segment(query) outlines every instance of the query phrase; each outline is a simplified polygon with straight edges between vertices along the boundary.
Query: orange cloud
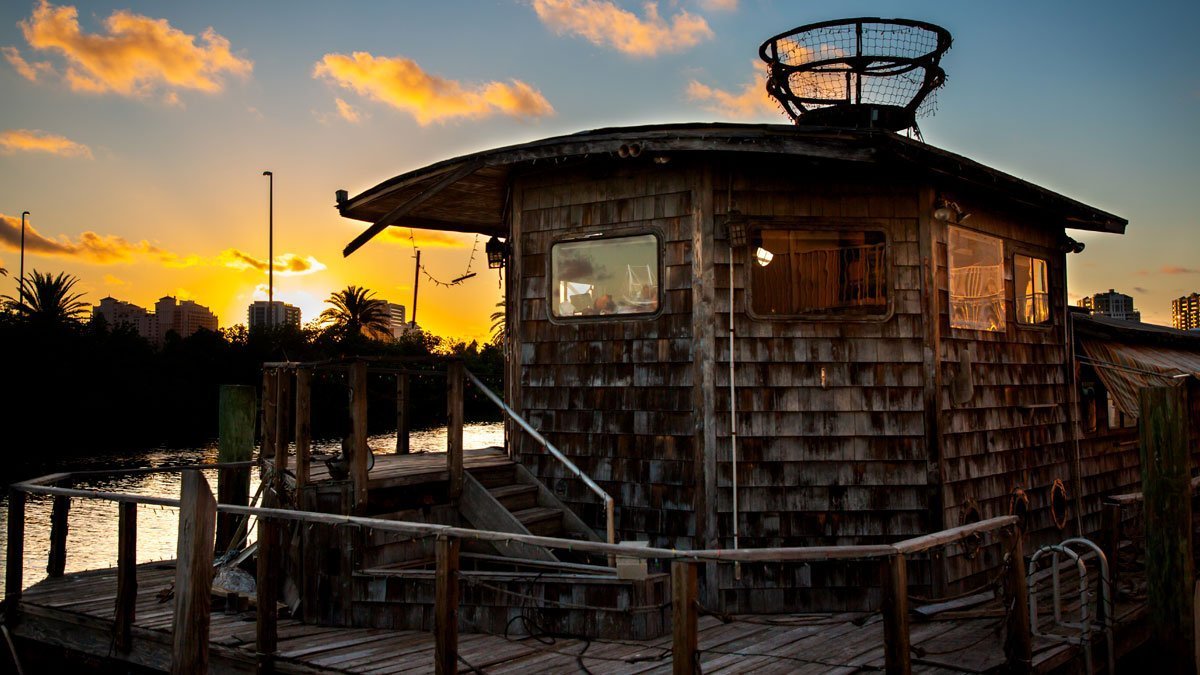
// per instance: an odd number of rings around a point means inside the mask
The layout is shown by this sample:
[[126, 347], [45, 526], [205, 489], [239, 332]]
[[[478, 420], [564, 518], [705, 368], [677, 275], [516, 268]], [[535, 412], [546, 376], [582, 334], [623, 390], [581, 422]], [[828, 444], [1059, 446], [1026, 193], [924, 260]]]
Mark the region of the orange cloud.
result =
[[738, 7], [738, 0], [701, 0], [700, 4], [705, 10], [714, 11], [736, 11]]
[[385, 230], [381, 235], [384, 240], [411, 246], [415, 239], [415, 245], [420, 248], [467, 248], [474, 240], [474, 235], [466, 234], [459, 234], [434, 230], [422, 230], [416, 229], [411, 232], [412, 239], [410, 239], [410, 230], [406, 228], [396, 228], [392, 227]]
[[81, 157], [92, 158], [91, 150], [85, 145], [70, 140], [62, 136], [38, 130], [15, 129], [0, 132], [0, 152], [7, 154], [18, 152], [40, 152], [67, 157]]
[[733, 119], [747, 119], [760, 117], [768, 113], [778, 113], [779, 108], [776, 102], [767, 94], [763, 79], [756, 76], [736, 91], [728, 91], [712, 87], [695, 80], [690, 81], [687, 87], [686, 94], [689, 100], [699, 102], [702, 108], [721, 117]]
[[[44, 236], [27, 222], [25, 230], [25, 249], [29, 252], [46, 255], [80, 259], [99, 264], [109, 264], [131, 262], [138, 254], [161, 258], [174, 256], [144, 240], [138, 242], [131, 242], [122, 237], [114, 235], [102, 235], [89, 231], [82, 232], [76, 242], [65, 236], [55, 239]], [[0, 244], [10, 250], [21, 250], [21, 218], [0, 214]]]
[[[123, 10], [116, 11], [103, 21], [104, 33], [85, 33], [80, 28], [77, 9], [72, 6], [55, 6], [43, 0], [34, 9], [32, 16], [18, 24], [31, 48], [59, 53], [65, 61], [64, 79], [72, 90], [96, 94], [113, 92], [128, 96], [142, 97], [163, 89], [167, 104], [178, 104], [178, 95], [172, 90], [183, 89], [214, 93], [223, 90], [225, 73], [244, 77], [252, 71], [253, 62], [232, 54], [228, 40], [208, 27], [198, 38], [173, 27], [164, 19], [156, 19]], [[25, 63], [17, 53], [15, 59], [6, 52], [6, 56], [22, 74], [28, 76], [18, 62]]]
[[376, 57], [366, 52], [355, 52], [351, 55], [327, 54], [314, 66], [313, 77], [326, 77], [342, 88], [409, 113], [423, 126], [433, 122], [459, 117], [478, 119], [498, 113], [516, 117], [538, 117], [553, 114], [554, 109], [538, 90], [518, 80], [470, 85], [426, 73], [415, 61], [401, 57]]
[[1164, 274], [1172, 275], [1191, 274], [1196, 274], [1200, 273], [1200, 269], [1190, 268], [1184, 267], [1167, 265], [1169, 266], [1163, 266], [1160, 271]]
[[644, 3], [644, 19], [605, 0], [533, 0], [533, 7], [540, 20], [558, 34], [573, 34], [584, 38], [598, 46], [610, 46], [627, 55], [640, 57], [657, 55], [661, 52], [677, 52], [694, 46], [702, 41], [713, 37], [713, 32], [703, 18], [681, 10], [668, 22], [659, 15], [657, 2]]
[[358, 124], [363, 120], [363, 116], [360, 112], [347, 102], [340, 98], [336, 98], [335, 102], [339, 116], [348, 122], [354, 124]]
[[15, 47], [7, 46], [0, 49], [6, 59], [14, 68], [18, 74], [30, 81], [36, 82], [40, 76], [54, 73], [52, 63], [46, 62], [38, 62], [30, 63], [24, 59]]
[[[285, 253], [275, 257], [273, 268], [275, 272], [286, 276], [294, 276], [308, 274], [324, 270], [327, 267], [312, 256], [302, 256], [292, 253]], [[237, 249], [227, 249], [218, 257], [219, 263], [226, 267], [239, 270], [257, 270], [265, 273], [268, 268], [266, 260], [258, 258]]]

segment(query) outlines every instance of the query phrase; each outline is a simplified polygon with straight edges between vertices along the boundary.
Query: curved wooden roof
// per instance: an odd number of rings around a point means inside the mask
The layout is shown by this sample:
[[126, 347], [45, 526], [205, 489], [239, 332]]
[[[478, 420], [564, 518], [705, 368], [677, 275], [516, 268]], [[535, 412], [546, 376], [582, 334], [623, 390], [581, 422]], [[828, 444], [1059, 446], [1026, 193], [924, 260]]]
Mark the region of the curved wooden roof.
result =
[[511, 171], [541, 163], [578, 163], [599, 157], [617, 157], [623, 146], [640, 145], [641, 153], [636, 161], [648, 161], [657, 156], [709, 153], [751, 153], [895, 167], [993, 193], [1058, 216], [1067, 228], [1124, 234], [1126, 220], [953, 153], [885, 131], [759, 124], [692, 123], [599, 129], [483, 151], [439, 162], [395, 177], [338, 204], [340, 215], [373, 224], [343, 250], [347, 256], [389, 225], [505, 236], [507, 229], [503, 216]]

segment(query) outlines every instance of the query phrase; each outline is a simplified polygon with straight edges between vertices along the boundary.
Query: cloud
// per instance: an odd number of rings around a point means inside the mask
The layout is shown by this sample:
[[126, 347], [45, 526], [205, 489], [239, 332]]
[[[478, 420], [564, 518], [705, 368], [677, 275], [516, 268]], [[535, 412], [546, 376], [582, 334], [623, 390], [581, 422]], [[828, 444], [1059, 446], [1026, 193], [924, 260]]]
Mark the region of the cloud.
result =
[[778, 104], [767, 94], [763, 78], [755, 75], [738, 90], [734, 91], [723, 90], [702, 83], [697, 80], [691, 80], [687, 86], [686, 95], [688, 99], [699, 103], [703, 109], [719, 116], [730, 119], [747, 119], [758, 118], [768, 114], [778, 114], [779, 110]]
[[410, 240], [410, 230], [406, 228], [393, 228], [385, 229], [381, 236], [385, 240], [389, 240], [393, 242], [411, 246], [415, 239], [415, 245], [420, 248], [443, 248], [452, 249], [469, 247], [474, 240], [474, 235], [453, 233], [434, 230], [414, 230]]
[[737, 10], [738, 6], [738, 0], [700, 0], [700, 4], [705, 10], [712, 11], [723, 11], [732, 12]]
[[533, 8], [542, 22], [558, 34], [572, 34], [584, 38], [598, 46], [609, 46], [627, 55], [638, 57], [656, 56], [661, 52], [680, 52], [714, 36], [704, 18], [681, 10], [668, 22], [659, 15], [657, 2], [648, 2], [643, 5], [644, 19], [605, 0], [533, 0]]
[[1200, 269], [1179, 266], [1165, 265], [1160, 270], [1161, 273], [1169, 275], [1194, 274], [1200, 274]]
[[[84, 231], [75, 242], [65, 236], [54, 239], [42, 235], [27, 220], [25, 235], [25, 250], [37, 254], [80, 259], [98, 264], [112, 264], [132, 261], [138, 255], [160, 257], [173, 255], [145, 241], [131, 242], [117, 235], [103, 235], [90, 231]], [[0, 214], [0, 245], [10, 250], [20, 250], [21, 234], [21, 218]]]
[[360, 112], [347, 102], [340, 98], [336, 98], [335, 102], [339, 116], [348, 122], [354, 124], [358, 124], [365, 118]]
[[1149, 289], [1142, 287], [1136, 286], [1132, 288], [1135, 292], [1143, 294], [1149, 293], [1150, 291]]
[[326, 53], [314, 66], [313, 78], [324, 77], [345, 89], [411, 114], [420, 125], [460, 117], [477, 119], [499, 114], [527, 118], [539, 117], [554, 114], [554, 109], [539, 91], [524, 82], [513, 80], [507, 83], [495, 81], [472, 85], [432, 75], [424, 71], [415, 61], [402, 57], [376, 57], [366, 52], [355, 52], [351, 55]]
[[0, 132], [0, 151], [4, 154], [10, 154], [18, 152], [41, 152], [66, 157], [81, 157], [92, 158], [92, 153], [88, 146], [72, 141], [62, 136], [39, 130], [13, 129]]
[[53, 65], [48, 62], [38, 62], [30, 63], [24, 59], [18, 50], [14, 47], [10, 46], [0, 48], [0, 51], [17, 72], [21, 76], [32, 82], [37, 82], [40, 76], [54, 74]]
[[128, 282], [114, 275], [105, 273], [102, 277], [102, 282], [107, 286], [123, 286], [128, 285]]
[[[32, 17], [18, 23], [30, 48], [59, 54], [64, 62], [63, 79], [73, 91], [98, 94], [111, 92], [133, 97], [144, 97], [163, 92], [163, 100], [170, 105], [178, 105], [178, 90], [192, 90], [215, 94], [224, 88], [224, 75], [248, 76], [253, 68], [253, 62], [232, 53], [229, 41], [209, 27], [197, 37], [175, 28], [165, 19], [156, 19], [124, 10], [115, 11], [103, 22], [104, 32], [83, 33], [78, 20], [78, 10], [72, 6], [55, 6], [43, 0], [34, 9]], [[27, 64], [19, 54], [5, 52], [5, 56], [23, 76], [38, 75], [38, 63], [31, 66], [32, 72], [21, 67]]]
[[[294, 276], [323, 271], [327, 267], [312, 256], [302, 256], [292, 253], [285, 253], [275, 257], [273, 268], [275, 272], [285, 276]], [[268, 268], [267, 261], [253, 256], [237, 249], [226, 249], [219, 257], [220, 264], [226, 267], [239, 270], [257, 270], [265, 273]]]

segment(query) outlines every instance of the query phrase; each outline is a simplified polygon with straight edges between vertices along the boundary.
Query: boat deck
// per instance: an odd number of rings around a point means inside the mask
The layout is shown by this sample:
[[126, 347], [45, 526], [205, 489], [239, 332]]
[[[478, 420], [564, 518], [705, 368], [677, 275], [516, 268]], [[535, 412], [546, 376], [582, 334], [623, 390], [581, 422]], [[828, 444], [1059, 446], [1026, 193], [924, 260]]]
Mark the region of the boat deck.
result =
[[[112, 638], [116, 581], [116, 570], [91, 571], [42, 581], [25, 590], [14, 635], [27, 647], [32, 641], [156, 669], [169, 670], [171, 652], [173, 600], [164, 597], [173, 584], [174, 567], [170, 562], [139, 565], [137, 606], [132, 649], [125, 655], [114, 650]], [[703, 673], [845, 673], [882, 669], [884, 662], [883, 624], [878, 613], [737, 616], [726, 622], [711, 616], [701, 617], [699, 637]], [[460, 670], [491, 673], [566, 672], [617, 673], [667, 673], [671, 667], [671, 635], [648, 641], [597, 639], [506, 637], [502, 635], [461, 633], [459, 640]], [[323, 627], [280, 618], [276, 672], [423, 673], [434, 671], [434, 639], [431, 632]], [[1004, 667], [1002, 617], [983, 611], [979, 617], [921, 621], [914, 614], [911, 630], [914, 673], [984, 673]], [[231, 613], [215, 608], [210, 627], [210, 672], [253, 672], [256, 665], [254, 610]], [[1075, 648], [1035, 639], [1034, 669], [1046, 673], [1079, 657]], [[1117, 616], [1123, 625], [1142, 625], [1142, 605], [1119, 605]], [[1118, 652], [1123, 652], [1140, 640], [1127, 630], [1118, 636]], [[1099, 663], [1103, 663], [1103, 647], [1095, 651]]]

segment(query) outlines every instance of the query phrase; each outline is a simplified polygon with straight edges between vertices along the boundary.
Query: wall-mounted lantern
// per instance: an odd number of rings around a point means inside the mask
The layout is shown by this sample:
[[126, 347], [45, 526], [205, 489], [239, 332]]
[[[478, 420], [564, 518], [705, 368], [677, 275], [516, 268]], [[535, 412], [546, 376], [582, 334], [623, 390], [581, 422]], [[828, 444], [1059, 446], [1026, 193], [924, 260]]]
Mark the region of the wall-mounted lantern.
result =
[[485, 246], [485, 250], [488, 262], [489, 269], [503, 269], [506, 264], [506, 260], [510, 252], [510, 245], [505, 241], [500, 240], [497, 236], [492, 236], [487, 242]]
[[749, 220], [739, 211], [735, 209], [727, 213], [727, 225], [728, 237], [731, 248], [740, 248], [749, 245]]

